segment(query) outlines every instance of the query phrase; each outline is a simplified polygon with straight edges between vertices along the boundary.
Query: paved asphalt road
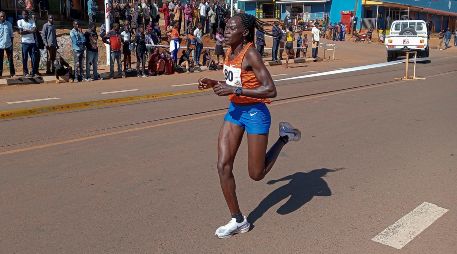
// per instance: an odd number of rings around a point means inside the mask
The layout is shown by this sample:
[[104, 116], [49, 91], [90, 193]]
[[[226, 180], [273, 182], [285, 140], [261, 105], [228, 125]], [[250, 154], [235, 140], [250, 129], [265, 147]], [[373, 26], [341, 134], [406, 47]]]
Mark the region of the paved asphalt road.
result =
[[[0, 157], [1, 161], [0, 176], [0, 253], [375, 253], [456, 253], [457, 134], [456, 57], [441, 53], [428, 64], [418, 66], [419, 74], [427, 80], [407, 81], [394, 81], [403, 75], [402, 64], [369, 70], [326, 76], [277, 82], [279, 97], [270, 105], [273, 121], [270, 136], [273, 141], [278, 135], [277, 124], [285, 119], [302, 130], [302, 141], [287, 145], [271, 173], [261, 182], [252, 181], [247, 174], [247, 148], [245, 140], [238, 153], [235, 172], [240, 205], [254, 226], [250, 232], [221, 241], [213, 236], [216, 228], [228, 221], [229, 215], [220, 190], [216, 169], [217, 136], [228, 101], [209, 92], [139, 103], [0, 121]], [[392, 224], [393, 234], [389, 241], [401, 242], [399, 249], [371, 240]], [[409, 213], [425, 202], [436, 205], [443, 214], [432, 219], [435, 209]], [[407, 222], [394, 224], [403, 217]], [[406, 237], [400, 232], [411, 232]]]

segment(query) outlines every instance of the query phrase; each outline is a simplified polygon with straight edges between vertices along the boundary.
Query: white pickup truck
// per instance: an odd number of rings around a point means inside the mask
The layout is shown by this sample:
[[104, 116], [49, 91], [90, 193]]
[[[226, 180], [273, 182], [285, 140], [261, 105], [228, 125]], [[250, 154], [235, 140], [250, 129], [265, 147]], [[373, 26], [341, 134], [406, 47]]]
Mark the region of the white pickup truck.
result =
[[420, 57], [425, 58], [429, 57], [429, 47], [428, 32], [426, 22], [422, 20], [399, 20], [393, 22], [391, 26], [390, 33], [385, 39], [385, 43], [387, 50], [387, 61], [392, 61], [396, 60], [400, 56], [404, 56], [406, 51], [418, 51], [417, 56]]

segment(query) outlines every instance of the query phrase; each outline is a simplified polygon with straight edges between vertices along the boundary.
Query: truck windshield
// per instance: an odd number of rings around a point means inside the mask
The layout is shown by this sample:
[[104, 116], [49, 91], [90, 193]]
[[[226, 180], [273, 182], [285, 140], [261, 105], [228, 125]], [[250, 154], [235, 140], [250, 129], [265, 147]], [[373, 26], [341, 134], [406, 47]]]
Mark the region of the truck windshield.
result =
[[396, 31], [400, 31], [405, 29], [408, 28], [414, 29], [416, 31], [421, 31], [425, 28], [424, 27], [422, 22], [399, 22], [394, 25], [394, 30]]

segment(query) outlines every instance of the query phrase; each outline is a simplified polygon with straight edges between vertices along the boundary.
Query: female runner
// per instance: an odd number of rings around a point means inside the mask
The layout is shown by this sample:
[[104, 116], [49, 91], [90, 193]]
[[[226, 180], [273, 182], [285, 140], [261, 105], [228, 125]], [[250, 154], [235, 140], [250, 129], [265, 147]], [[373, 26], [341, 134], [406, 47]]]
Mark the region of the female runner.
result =
[[235, 157], [246, 129], [248, 140], [248, 166], [249, 176], [256, 181], [261, 181], [273, 166], [282, 148], [289, 141], [298, 141], [301, 135], [299, 130], [295, 129], [288, 123], [283, 122], [279, 124], [280, 136], [274, 145], [266, 152], [271, 121], [270, 113], [265, 104], [271, 102], [267, 99], [276, 97], [277, 93], [273, 80], [260, 55], [253, 44], [255, 28], [263, 30], [262, 25], [255, 17], [241, 12], [229, 19], [226, 26], [224, 35], [226, 44], [230, 47], [227, 51], [224, 66], [225, 81], [218, 81], [205, 78], [199, 80], [199, 89], [213, 88], [214, 92], [219, 96], [229, 96], [230, 102], [229, 108], [220, 131], [218, 142], [218, 161], [217, 165], [222, 191], [231, 214], [232, 218], [226, 225], [219, 227], [214, 234], [220, 238], [227, 238], [235, 234], [249, 231], [250, 225], [246, 218], [241, 212], [237, 201], [235, 179], [232, 171]]

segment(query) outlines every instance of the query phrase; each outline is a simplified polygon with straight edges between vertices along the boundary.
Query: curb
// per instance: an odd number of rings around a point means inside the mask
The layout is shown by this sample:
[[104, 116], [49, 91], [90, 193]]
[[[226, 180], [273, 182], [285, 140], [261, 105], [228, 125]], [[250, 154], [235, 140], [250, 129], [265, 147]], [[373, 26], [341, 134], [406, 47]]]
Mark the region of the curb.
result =
[[11, 119], [19, 117], [23, 117], [42, 114], [57, 112], [63, 112], [84, 109], [95, 108], [104, 106], [113, 105], [124, 103], [129, 103], [141, 101], [146, 101], [178, 96], [196, 94], [206, 92], [206, 90], [186, 90], [188, 91], [174, 92], [168, 92], [135, 96], [124, 97], [108, 99], [90, 101], [64, 104], [49, 106], [44, 106], [25, 109], [19, 109], [3, 111], [0, 111], [0, 120], [7, 119]]

